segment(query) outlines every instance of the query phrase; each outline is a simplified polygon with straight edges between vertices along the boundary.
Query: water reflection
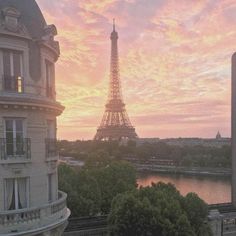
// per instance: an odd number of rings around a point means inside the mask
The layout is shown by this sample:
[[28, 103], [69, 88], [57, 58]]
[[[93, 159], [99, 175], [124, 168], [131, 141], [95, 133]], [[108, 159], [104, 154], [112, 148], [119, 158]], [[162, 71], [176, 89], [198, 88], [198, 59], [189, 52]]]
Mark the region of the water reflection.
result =
[[186, 195], [189, 192], [195, 192], [205, 201], [210, 204], [216, 203], [231, 202], [231, 183], [230, 178], [210, 177], [200, 177], [192, 176], [174, 175], [152, 174], [140, 174], [138, 178], [138, 182], [139, 186], [149, 186], [152, 182], [156, 183], [161, 181], [165, 183], [171, 183], [175, 185], [177, 189], [181, 192], [182, 195]]

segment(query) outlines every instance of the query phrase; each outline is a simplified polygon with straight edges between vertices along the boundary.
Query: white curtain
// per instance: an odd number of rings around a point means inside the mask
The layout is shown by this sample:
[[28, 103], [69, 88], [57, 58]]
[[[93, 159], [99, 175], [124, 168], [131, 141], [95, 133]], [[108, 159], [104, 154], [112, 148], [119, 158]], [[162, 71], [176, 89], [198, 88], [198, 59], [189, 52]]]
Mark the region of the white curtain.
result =
[[18, 180], [17, 178], [18, 186], [18, 205], [20, 209], [23, 208], [27, 208], [27, 178], [19, 178]]
[[13, 201], [15, 201], [15, 197], [13, 193], [14, 193], [14, 179], [7, 179], [6, 182], [6, 189], [5, 194], [6, 192], [5, 196], [6, 194], [5, 199], [6, 203], [5, 204], [6, 210], [10, 210], [11, 206]]

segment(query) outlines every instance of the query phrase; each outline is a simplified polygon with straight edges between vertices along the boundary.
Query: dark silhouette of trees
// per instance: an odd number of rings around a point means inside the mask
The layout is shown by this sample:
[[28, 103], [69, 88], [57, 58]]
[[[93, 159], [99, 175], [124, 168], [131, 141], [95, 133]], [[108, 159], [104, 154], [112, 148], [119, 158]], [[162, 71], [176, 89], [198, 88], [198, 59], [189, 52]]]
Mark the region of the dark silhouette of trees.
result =
[[145, 143], [138, 145], [133, 141], [128, 141], [127, 144], [120, 145], [118, 142], [114, 141], [107, 142], [93, 141], [75, 141], [77, 142], [60, 141], [59, 144], [60, 155], [65, 156], [69, 156], [84, 160], [104, 158], [108, 156], [112, 159], [120, 160], [129, 157], [135, 158], [139, 161], [143, 162], [147, 162], [151, 159], [162, 160], [172, 160], [176, 166], [187, 166], [191, 167], [195, 166], [200, 167], [230, 167], [231, 163], [231, 155], [230, 146], [227, 145], [219, 147], [215, 147], [199, 145], [193, 146], [184, 146], [170, 145], [162, 141], [155, 143]]

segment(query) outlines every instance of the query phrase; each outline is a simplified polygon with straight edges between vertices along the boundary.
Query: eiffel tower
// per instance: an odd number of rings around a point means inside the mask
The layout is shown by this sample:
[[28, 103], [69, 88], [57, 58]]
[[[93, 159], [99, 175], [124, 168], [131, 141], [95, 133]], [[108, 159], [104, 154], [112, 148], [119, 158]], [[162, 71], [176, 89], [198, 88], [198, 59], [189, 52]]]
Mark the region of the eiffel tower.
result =
[[111, 41], [111, 56], [110, 71], [110, 75], [109, 94], [107, 103], [105, 106], [105, 112], [102, 119], [101, 123], [97, 130], [97, 132], [94, 138], [96, 140], [115, 140], [130, 139], [134, 139], [138, 138], [137, 133], [136, 135], [135, 129], [131, 124], [125, 108], [125, 104], [122, 98], [120, 78], [119, 71], [118, 45], [118, 34], [115, 29], [115, 20], [113, 20], [113, 30], [110, 37]]

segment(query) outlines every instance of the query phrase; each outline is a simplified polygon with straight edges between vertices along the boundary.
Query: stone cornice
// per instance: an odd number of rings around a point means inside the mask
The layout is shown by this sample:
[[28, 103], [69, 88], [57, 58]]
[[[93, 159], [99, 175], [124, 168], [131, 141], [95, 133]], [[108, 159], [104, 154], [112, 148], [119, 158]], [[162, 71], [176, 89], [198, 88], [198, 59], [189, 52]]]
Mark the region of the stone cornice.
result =
[[0, 37], [1, 35], [5, 37], [15, 38], [21, 40], [29, 41], [33, 41], [37, 42], [39, 46], [47, 48], [49, 50], [55, 55], [56, 59], [58, 58], [60, 54], [59, 43], [57, 41], [53, 41], [37, 40], [32, 39], [30, 36], [16, 33], [12, 32], [9, 32], [0, 28]]
[[24, 40], [32, 40], [32, 38], [30, 36], [16, 33], [12, 32], [9, 32], [5, 30], [1, 29], [0, 30], [0, 35], [7, 37], [11, 37], [18, 38]]
[[13, 96], [9, 97], [9, 96], [0, 95], [0, 108], [6, 109], [29, 110], [40, 111], [52, 113], [58, 116], [62, 113], [65, 108], [65, 107], [60, 104], [59, 102], [40, 99], [24, 96]]

